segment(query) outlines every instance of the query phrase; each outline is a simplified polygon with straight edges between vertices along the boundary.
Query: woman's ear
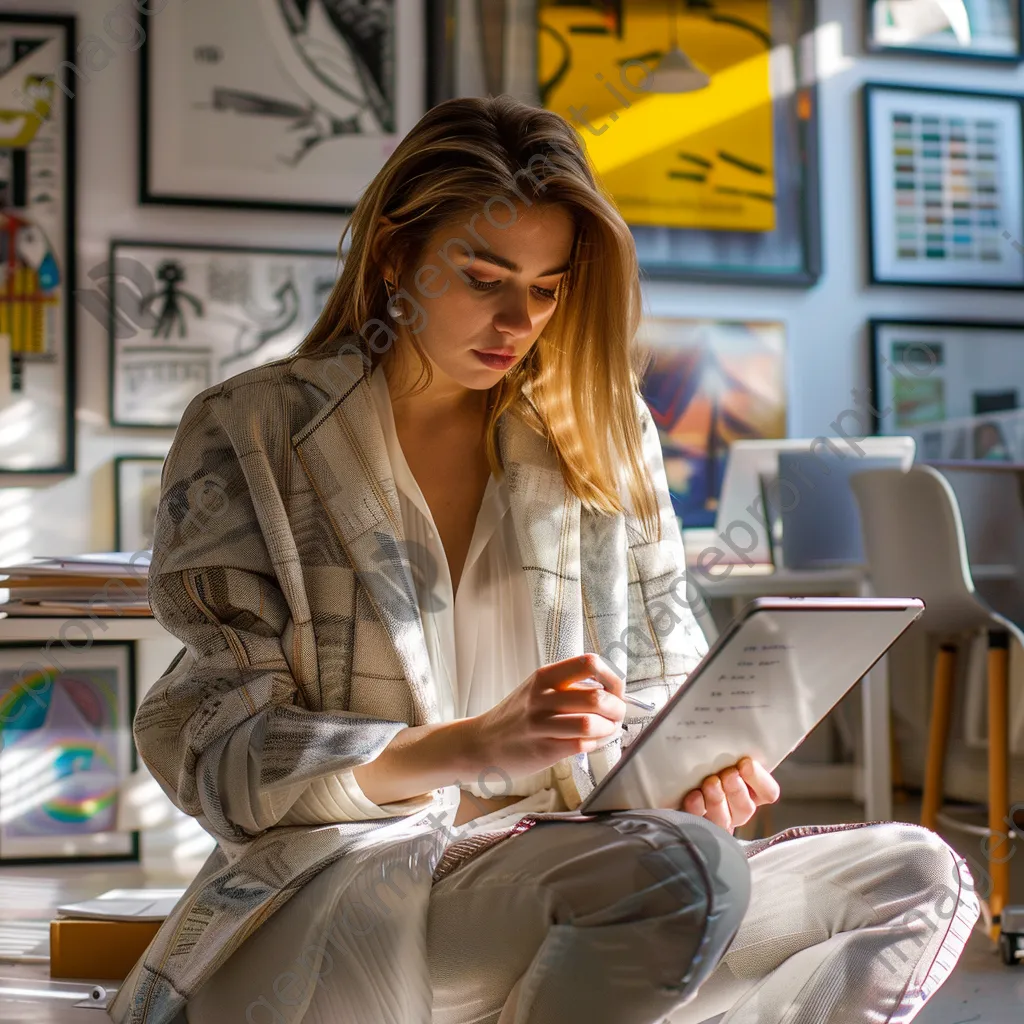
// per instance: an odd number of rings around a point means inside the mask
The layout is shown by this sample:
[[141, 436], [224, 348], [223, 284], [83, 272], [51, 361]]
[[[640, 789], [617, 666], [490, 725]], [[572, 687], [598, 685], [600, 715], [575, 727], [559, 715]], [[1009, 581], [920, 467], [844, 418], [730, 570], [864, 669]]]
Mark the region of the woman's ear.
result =
[[395, 226], [393, 220], [382, 214], [378, 219], [376, 232], [371, 247], [371, 251], [374, 261], [388, 280], [394, 281], [395, 268], [393, 263], [386, 255], [388, 248], [386, 243]]

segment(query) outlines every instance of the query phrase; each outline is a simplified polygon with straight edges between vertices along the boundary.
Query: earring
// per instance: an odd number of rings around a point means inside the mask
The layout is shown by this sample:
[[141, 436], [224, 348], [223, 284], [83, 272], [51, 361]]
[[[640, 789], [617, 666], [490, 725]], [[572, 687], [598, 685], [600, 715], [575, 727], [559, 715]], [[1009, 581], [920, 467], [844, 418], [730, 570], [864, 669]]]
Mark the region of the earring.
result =
[[401, 308], [399, 304], [396, 300], [392, 290], [393, 284], [385, 278], [384, 282], [386, 290], [388, 296], [388, 300], [386, 308], [389, 315], [393, 319], [397, 320], [402, 314]]

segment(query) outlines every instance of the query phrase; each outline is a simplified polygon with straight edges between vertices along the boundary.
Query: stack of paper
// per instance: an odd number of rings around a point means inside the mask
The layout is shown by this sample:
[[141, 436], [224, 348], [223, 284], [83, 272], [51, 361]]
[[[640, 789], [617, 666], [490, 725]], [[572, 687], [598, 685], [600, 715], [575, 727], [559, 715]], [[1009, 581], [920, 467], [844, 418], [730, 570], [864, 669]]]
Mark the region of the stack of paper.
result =
[[50, 977], [55, 978], [124, 980], [185, 891], [181, 889], [111, 890], [93, 899], [57, 907], [59, 917], [50, 922]]
[[165, 919], [185, 892], [185, 888], [169, 888], [165, 889], [114, 889], [86, 901], [58, 906], [57, 911], [62, 917], [69, 918], [108, 920], [161, 921]]
[[8, 600], [0, 603], [0, 613], [12, 616], [67, 616], [86, 615], [109, 616], [152, 616], [147, 597], [147, 580], [151, 553], [106, 552], [65, 557], [38, 557], [21, 564], [0, 567], [0, 590], [10, 591]]

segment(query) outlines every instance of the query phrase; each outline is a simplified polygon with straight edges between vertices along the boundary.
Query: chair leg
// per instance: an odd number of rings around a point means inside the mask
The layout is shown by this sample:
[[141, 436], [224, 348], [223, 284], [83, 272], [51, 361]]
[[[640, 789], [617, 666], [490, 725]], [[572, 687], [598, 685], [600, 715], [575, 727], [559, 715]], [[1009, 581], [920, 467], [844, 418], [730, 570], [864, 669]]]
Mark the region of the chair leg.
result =
[[1006, 821], [1009, 816], [1009, 751], [1008, 722], [1009, 663], [1008, 633], [994, 630], [989, 632], [988, 653], [988, 773], [989, 799], [988, 816], [990, 833], [986, 842], [992, 887], [989, 903], [993, 918], [991, 939], [998, 941], [1000, 930], [1000, 919], [1009, 897], [1009, 863], [1014, 851], [1008, 834], [1010, 828]]
[[895, 803], [902, 804], [907, 802], [908, 797], [903, 778], [901, 757], [892, 715], [890, 710], [890, 749], [891, 775]]
[[943, 776], [951, 713], [952, 696], [955, 674], [957, 649], [953, 644], [942, 644], [937, 653], [933, 670], [933, 695], [922, 799], [921, 824], [932, 831], [937, 829], [937, 815], [943, 799]]

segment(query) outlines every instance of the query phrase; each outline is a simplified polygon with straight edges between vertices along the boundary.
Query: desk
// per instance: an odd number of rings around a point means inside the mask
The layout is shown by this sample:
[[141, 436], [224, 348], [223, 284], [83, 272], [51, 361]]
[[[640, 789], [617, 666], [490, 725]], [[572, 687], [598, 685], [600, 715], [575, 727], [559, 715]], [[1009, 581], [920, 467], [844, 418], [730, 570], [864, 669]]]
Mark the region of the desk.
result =
[[[890, 698], [887, 658], [882, 658], [860, 682], [863, 749], [859, 765], [802, 763], [798, 766], [780, 765], [776, 776], [784, 793], [800, 798], [849, 795], [864, 802], [866, 821], [892, 820], [892, 780]], [[695, 565], [688, 566], [690, 577], [711, 605], [726, 601], [730, 603], [730, 618], [752, 599], [761, 596], [865, 596], [869, 594], [864, 571], [856, 566], [822, 570], [798, 570], [775, 569], [772, 565], [733, 565], [726, 576], [725, 566], [717, 566], [707, 575]]]

